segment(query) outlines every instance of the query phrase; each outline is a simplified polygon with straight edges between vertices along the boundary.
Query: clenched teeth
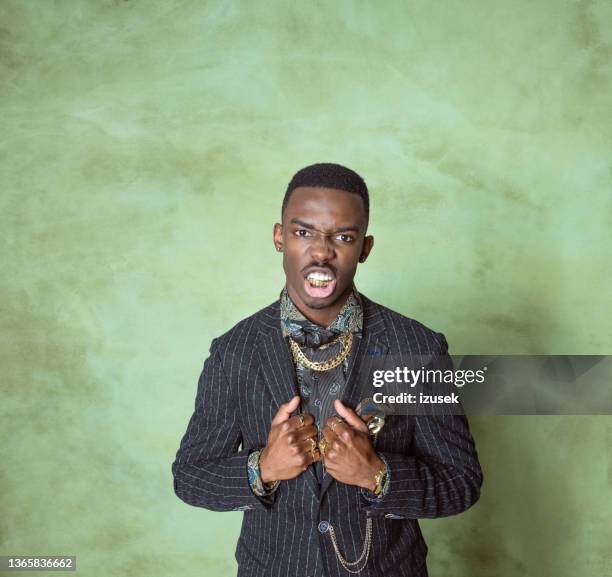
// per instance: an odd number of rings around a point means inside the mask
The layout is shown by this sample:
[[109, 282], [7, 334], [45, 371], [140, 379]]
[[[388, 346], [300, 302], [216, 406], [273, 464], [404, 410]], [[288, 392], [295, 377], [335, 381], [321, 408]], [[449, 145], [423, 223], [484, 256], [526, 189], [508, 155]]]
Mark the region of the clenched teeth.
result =
[[316, 287], [324, 287], [328, 285], [332, 280], [334, 280], [332, 276], [326, 273], [318, 272], [319, 271], [308, 274], [307, 279], [311, 286]]
[[326, 273], [318, 272], [313, 272], [308, 274], [307, 278], [309, 281], [313, 280], [318, 281], [329, 281], [334, 280], [332, 276]]

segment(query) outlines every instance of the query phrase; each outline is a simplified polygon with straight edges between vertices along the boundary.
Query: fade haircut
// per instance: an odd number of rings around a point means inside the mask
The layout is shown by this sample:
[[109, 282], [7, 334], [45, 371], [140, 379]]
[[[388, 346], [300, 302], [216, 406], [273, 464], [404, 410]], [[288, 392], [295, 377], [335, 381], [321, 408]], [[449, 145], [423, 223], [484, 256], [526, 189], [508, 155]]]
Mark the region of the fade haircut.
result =
[[367, 223], [369, 219], [369, 196], [367, 187], [365, 182], [361, 176], [352, 170], [342, 165], [331, 163], [318, 163], [303, 168], [296, 173], [289, 183], [283, 199], [281, 217], [283, 213], [294, 189], [301, 187], [319, 187], [336, 189], [359, 195], [363, 201]]

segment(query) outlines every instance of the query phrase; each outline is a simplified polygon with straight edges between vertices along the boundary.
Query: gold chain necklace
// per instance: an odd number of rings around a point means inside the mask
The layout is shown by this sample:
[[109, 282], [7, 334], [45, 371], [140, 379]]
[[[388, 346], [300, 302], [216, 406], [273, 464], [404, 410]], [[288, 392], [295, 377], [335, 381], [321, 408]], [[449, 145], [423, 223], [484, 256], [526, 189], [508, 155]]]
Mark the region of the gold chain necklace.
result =
[[293, 357], [295, 362], [315, 371], [325, 371], [330, 370], [338, 366], [343, 362], [350, 352], [353, 339], [353, 334], [349, 332], [338, 335], [330, 344], [334, 344], [343, 339], [343, 345], [341, 351], [334, 357], [326, 361], [321, 362], [317, 362], [309, 360], [300, 348], [297, 342], [291, 337], [289, 337], [289, 342]]

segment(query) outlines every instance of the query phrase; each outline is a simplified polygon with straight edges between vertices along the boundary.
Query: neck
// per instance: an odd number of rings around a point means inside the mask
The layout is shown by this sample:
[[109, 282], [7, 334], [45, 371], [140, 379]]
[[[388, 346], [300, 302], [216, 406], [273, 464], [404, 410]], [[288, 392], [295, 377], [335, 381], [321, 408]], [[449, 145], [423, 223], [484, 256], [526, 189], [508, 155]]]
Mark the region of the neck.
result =
[[336, 318], [347, 300], [352, 291], [353, 287], [349, 286], [338, 300], [328, 307], [319, 309], [309, 307], [299, 299], [291, 287], [287, 287], [288, 292], [291, 299], [296, 307], [305, 318], [314, 323], [325, 328], [329, 326]]

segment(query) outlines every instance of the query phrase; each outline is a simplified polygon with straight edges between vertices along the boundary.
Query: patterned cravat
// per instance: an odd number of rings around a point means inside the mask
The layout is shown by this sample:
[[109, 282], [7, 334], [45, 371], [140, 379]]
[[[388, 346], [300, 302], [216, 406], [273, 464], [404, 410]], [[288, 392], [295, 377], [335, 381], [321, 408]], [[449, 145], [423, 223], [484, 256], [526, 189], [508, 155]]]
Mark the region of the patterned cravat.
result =
[[290, 336], [301, 346], [317, 348], [332, 341], [339, 334], [348, 332], [357, 333], [362, 331], [363, 315], [362, 309], [357, 292], [353, 286], [353, 290], [334, 321], [326, 328], [319, 326], [306, 319], [293, 303], [285, 287], [280, 294], [281, 305], [280, 309], [281, 317], [281, 326], [284, 337]]

